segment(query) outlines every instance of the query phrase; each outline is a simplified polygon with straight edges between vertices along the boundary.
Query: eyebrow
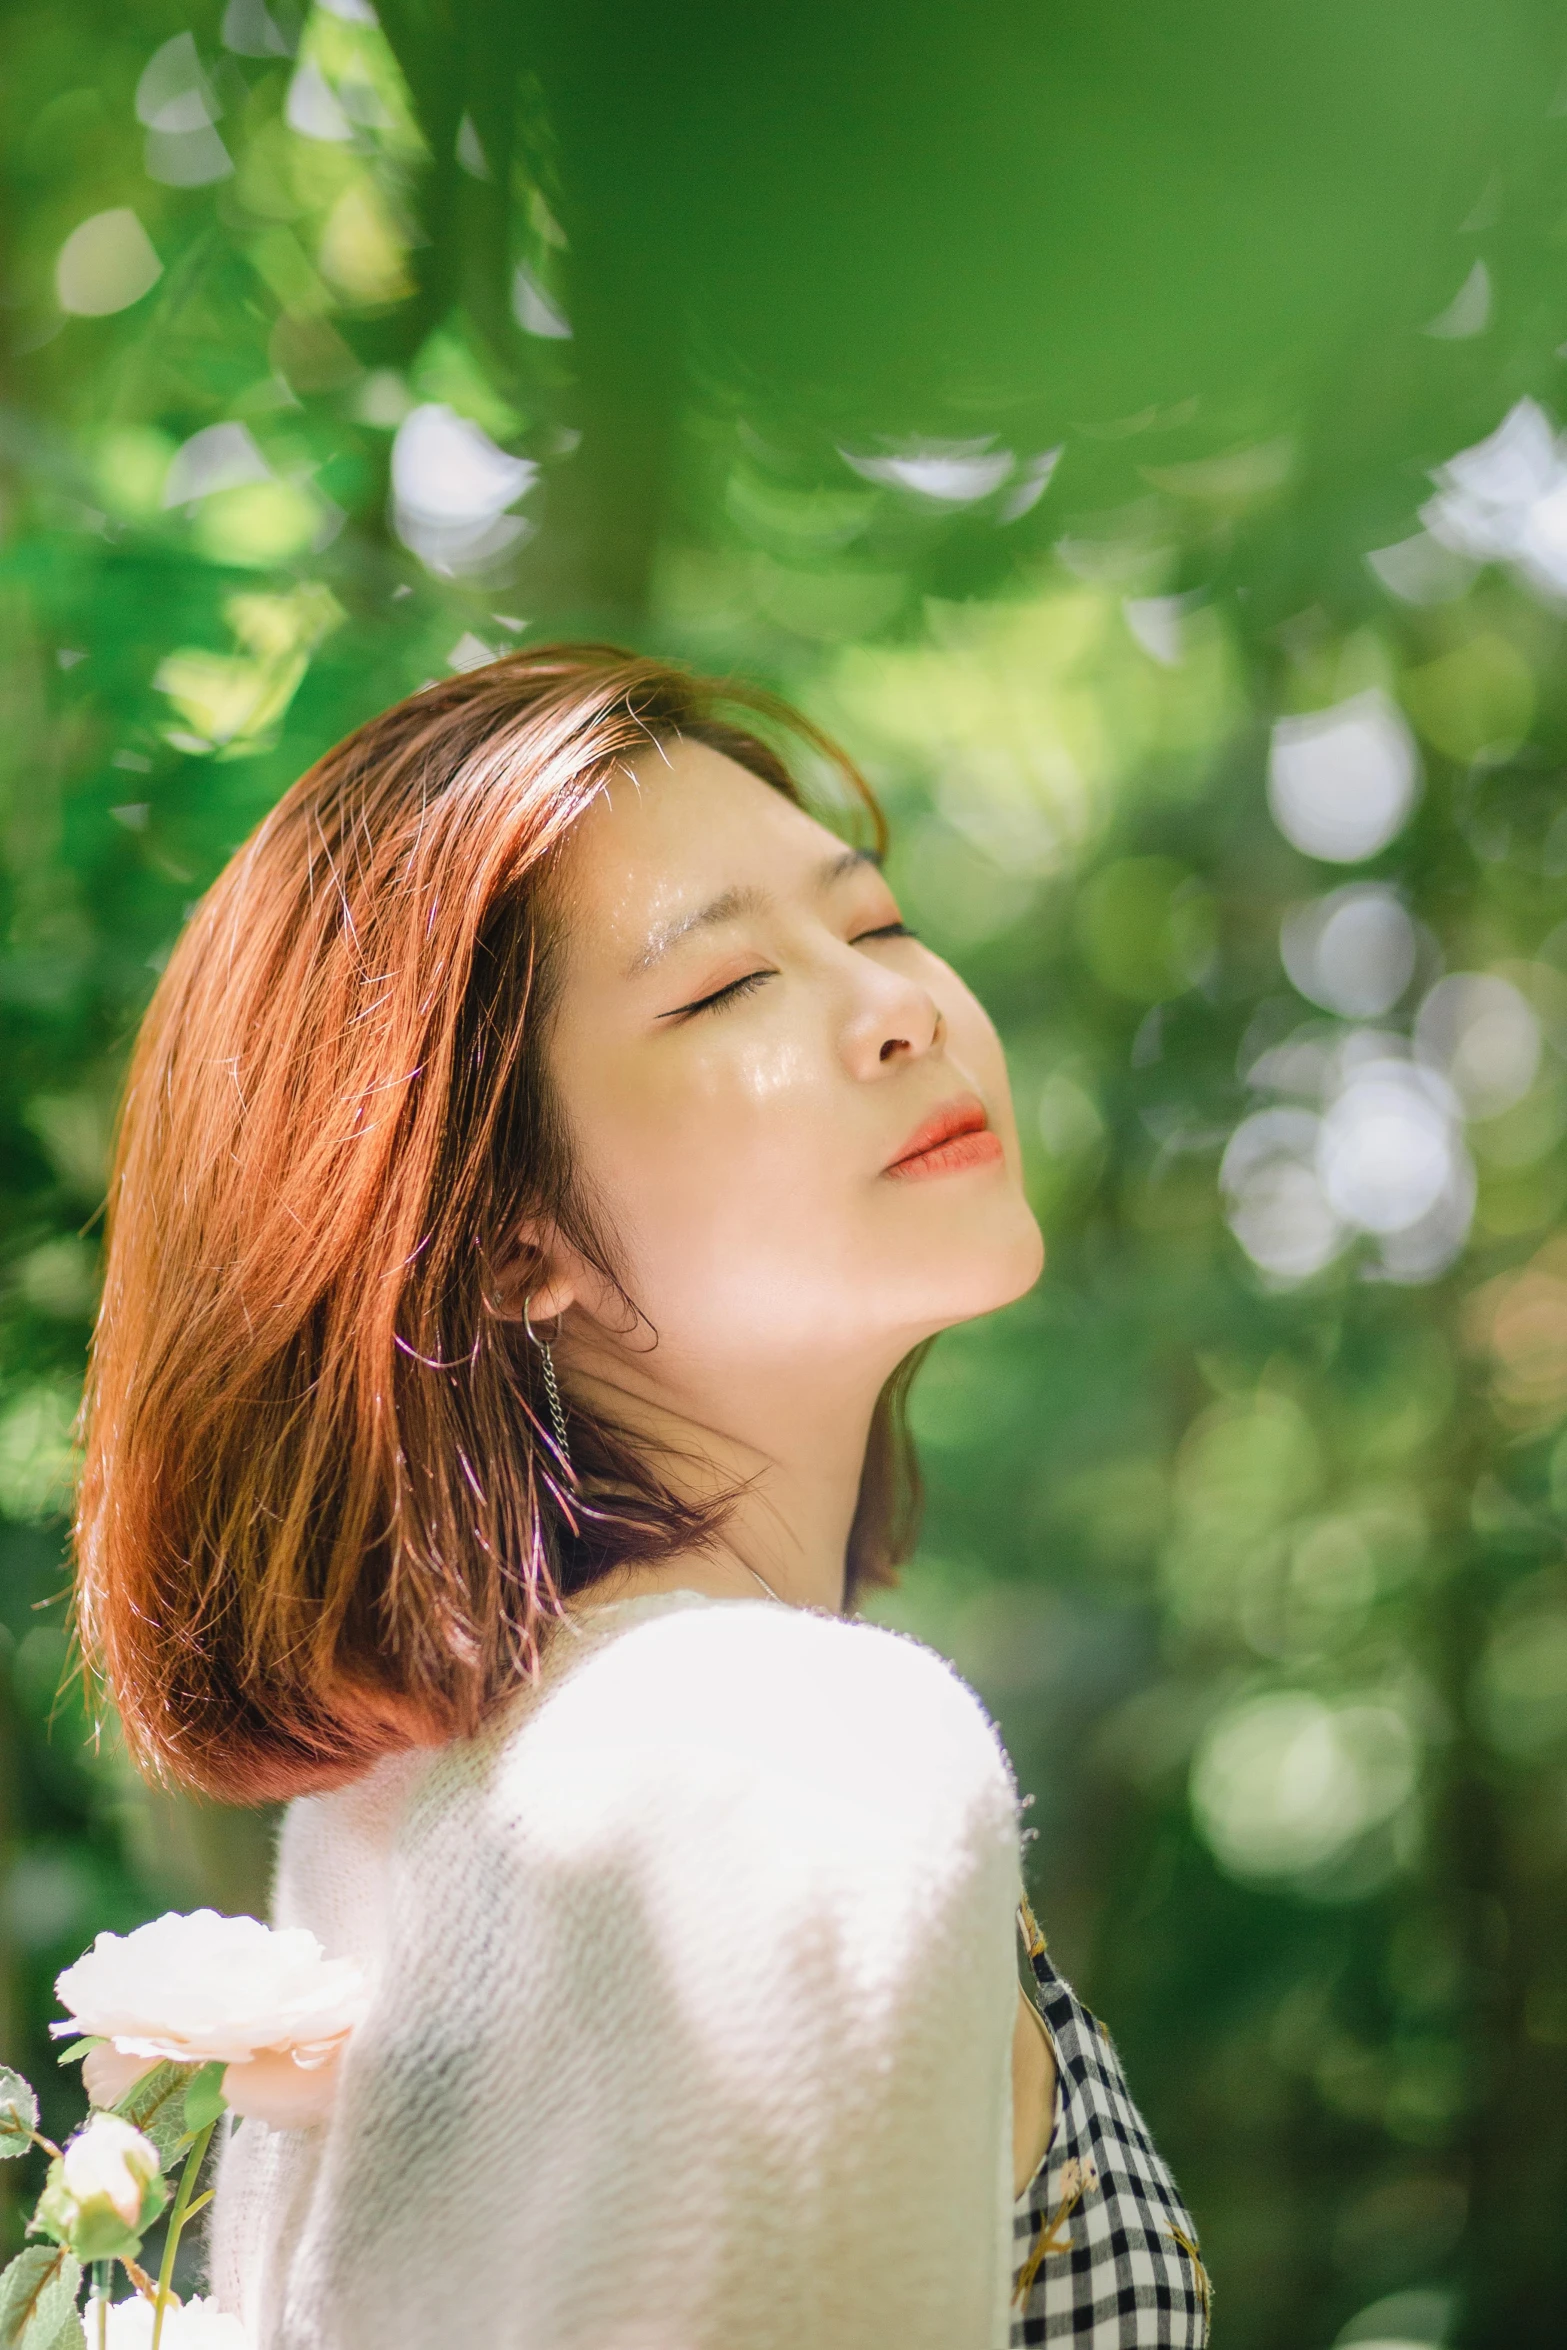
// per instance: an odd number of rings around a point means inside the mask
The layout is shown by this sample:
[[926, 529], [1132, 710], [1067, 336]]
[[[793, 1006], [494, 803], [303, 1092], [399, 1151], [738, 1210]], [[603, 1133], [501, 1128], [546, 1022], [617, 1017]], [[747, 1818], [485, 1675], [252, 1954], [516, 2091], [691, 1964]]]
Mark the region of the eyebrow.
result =
[[[752, 887], [735, 887], [725, 891], [704, 906], [664, 924], [651, 934], [647, 943], [626, 969], [627, 979], [642, 976], [691, 934], [763, 911], [771, 901], [767, 892]], [[873, 851], [855, 848], [824, 860], [814, 876], [818, 887], [824, 890], [865, 864], [879, 868], [881, 860]]]

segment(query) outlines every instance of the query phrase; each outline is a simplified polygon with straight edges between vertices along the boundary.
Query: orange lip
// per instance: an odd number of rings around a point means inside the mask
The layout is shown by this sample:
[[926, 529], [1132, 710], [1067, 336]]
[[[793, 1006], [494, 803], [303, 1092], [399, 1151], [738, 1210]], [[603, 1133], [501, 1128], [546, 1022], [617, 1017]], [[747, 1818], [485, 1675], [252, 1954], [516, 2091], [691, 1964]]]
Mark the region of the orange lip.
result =
[[1000, 1139], [989, 1129], [985, 1110], [976, 1096], [968, 1095], [939, 1109], [919, 1126], [883, 1172], [899, 1180], [919, 1179], [963, 1171], [1000, 1160], [1003, 1154]]

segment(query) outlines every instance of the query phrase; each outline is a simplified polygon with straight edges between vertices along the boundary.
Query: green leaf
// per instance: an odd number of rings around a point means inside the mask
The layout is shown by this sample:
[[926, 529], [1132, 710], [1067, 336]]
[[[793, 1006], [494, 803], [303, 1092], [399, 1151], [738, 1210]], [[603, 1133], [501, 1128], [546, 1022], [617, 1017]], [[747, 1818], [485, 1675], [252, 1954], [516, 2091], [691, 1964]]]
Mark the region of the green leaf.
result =
[[22, 2075], [12, 2069], [0, 2067], [0, 2159], [15, 2157], [27, 2152], [38, 2123], [38, 2103], [32, 2088]]
[[213, 2062], [202, 2066], [191, 2078], [185, 2094], [184, 2114], [186, 2130], [193, 2136], [198, 2134], [228, 2109], [222, 2086], [226, 2066], [221, 2062]]
[[165, 2169], [190, 2136], [185, 2119], [185, 2091], [195, 2068], [165, 2061], [143, 2076], [111, 2110], [131, 2123], [153, 2142]]
[[85, 2036], [70, 2043], [58, 2053], [56, 2060], [58, 2065], [63, 2066], [78, 2061], [105, 2042], [102, 2036]]
[[56, 2350], [75, 2312], [82, 2274], [80, 2263], [64, 2249], [39, 2246], [26, 2249], [0, 2275], [0, 2350]]

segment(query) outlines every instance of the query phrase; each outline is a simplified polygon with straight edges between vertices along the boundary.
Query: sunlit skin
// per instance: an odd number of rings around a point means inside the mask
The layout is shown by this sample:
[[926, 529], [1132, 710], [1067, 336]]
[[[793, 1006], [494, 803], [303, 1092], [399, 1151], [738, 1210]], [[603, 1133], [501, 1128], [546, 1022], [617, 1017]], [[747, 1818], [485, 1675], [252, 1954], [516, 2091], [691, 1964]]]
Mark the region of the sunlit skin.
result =
[[[993, 1024], [956, 972], [908, 931], [880, 869], [758, 779], [706, 746], [682, 743], [652, 752], [606, 790], [571, 836], [558, 879], [563, 960], [548, 1054], [576, 1165], [640, 1318], [555, 1231], [529, 1226], [501, 1301], [551, 1337], [563, 1384], [637, 1432], [681, 1491], [739, 1493], [716, 1544], [596, 1584], [586, 1604], [671, 1589], [757, 1596], [757, 1576], [790, 1604], [842, 1609], [845, 1553], [872, 1414], [883, 1383], [917, 1342], [1020, 1297], [1040, 1274], [1043, 1242], [1026, 1200], [1006, 1068]], [[1047, 2138], [1055, 2084], [1047, 2040], [1021, 2000], [1014, 2054], [1015, 2161], [1020, 2185], [1033, 2173]]]

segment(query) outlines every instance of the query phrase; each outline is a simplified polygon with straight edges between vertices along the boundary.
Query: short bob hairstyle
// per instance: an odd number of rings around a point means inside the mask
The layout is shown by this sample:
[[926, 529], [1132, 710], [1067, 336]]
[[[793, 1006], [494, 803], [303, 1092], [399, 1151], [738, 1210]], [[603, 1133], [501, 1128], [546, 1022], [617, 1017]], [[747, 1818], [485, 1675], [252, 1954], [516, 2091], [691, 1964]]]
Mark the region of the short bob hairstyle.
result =
[[[196, 907], [154, 995], [130, 1068], [109, 1198], [107, 1275], [87, 1390], [85, 1466], [76, 1532], [80, 1633], [144, 1766], [228, 1801], [271, 1801], [342, 1781], [389, 1751], [469, 1732], [534, 1670], [565, 1598], [617, 1566], [711, 1539], [724, 1508], [684, 1502], [620, 1431], [568, 1397], [571, 1477], [546, 1433], [536, 1349], [490, 1301], [524, 1217], [546, 1215], [615, 1279], [614, 1237], [593, 1230], [547, 1081], [545, 1050], [553, 991], [551, 866], [572, 827], [616, 767], [678, 737], [711, 745], [798, 804], [801, 792], [764, 728], [833, 762], [883, 844], [881, 812], [853, 766], [813, 728], [770, 698], [605, 646], [528, 649], [428, 688], [356, 730], [291, 787]], [[886, 1579], [914, 1546], [919, 1484], [902, 1412], [912, 1356], [878, 1404], [849, 1550], [849, 1587]]]

